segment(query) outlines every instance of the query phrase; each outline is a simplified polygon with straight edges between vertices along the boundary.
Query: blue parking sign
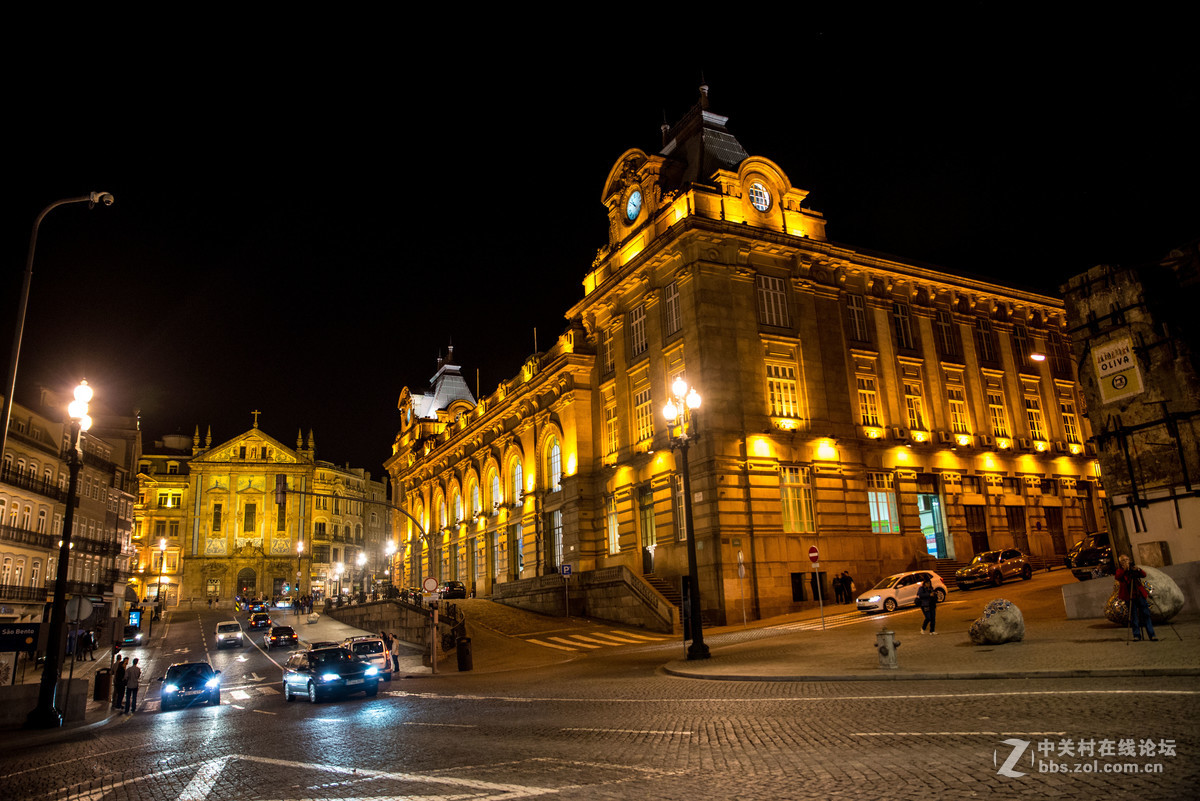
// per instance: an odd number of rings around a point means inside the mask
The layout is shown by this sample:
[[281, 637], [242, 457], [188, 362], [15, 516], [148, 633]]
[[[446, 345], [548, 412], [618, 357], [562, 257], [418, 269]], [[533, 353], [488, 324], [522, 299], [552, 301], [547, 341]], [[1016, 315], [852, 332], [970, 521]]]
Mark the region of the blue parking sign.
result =
[[561, 565], [561, 574], [565, 577], [570, 577], [572, 570], [571, 565], [567, 564]]

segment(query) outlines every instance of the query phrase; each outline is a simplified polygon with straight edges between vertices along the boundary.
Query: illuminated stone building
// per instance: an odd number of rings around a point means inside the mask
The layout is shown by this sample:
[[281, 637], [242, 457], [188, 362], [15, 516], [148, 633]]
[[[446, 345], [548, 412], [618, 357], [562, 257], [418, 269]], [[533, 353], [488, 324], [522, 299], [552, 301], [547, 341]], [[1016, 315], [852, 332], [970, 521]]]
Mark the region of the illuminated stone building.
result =
[[701, 393], [700, 440], [691, 449], [691, 486], [700, 584], [706, 618], [721, 621], [786, 613], [814, 600], [809, 548], [818, 545], [823, 593], [832, 596], [828, 578], [847, 570], [862, 589], [881, 576], [939, 559], [946, 569], [982, 550], [1011, 546], [1056, 562], [1075, 539], [1098, 526], [1096, 470], [1064, 329], [1063, 303], [1056, 298], [971, 279], [829, 241], [825, 221], [777, 163], [745, 152], [703, 92], [700, 103], [673, 127], [664, 127], [660, 153], [629, 149], [613, 165], [600, 194], [609, 218], [609, 239], [583, 280], [584, 298], [566, 312], [568, 329], [548, 351], [531, 356], [516, 376], [477, 403], [464, 388], [448, 388], [457, 366], [441, 365], [428, 395], [401, 394], [402, 423], [388, 464], [394, 497], [428, 534], [407, 523], [405, 575], [462, 579], [481, 593], [536, 607], [554, 586], [562, 609], [562, 583], [538, 581], [570, 563], [580, 587], [609, 582], [619, 570], [629, 596], [675, 597], [687, 572], [682, 487], [662, 414], [672, 380], [681, 375]]
[[[172, 606], [184, 601], [229, 602], [235, 595], [270, 597], [312, 593], [318, 597], [337, 590], [337, 565], [345, 567], [344, 591], [357, 581], [357, 554], [367, 550], [366, 520], [384, 513], [378, 509], [368, 510], [366, 500], [383, 494], [384, 486], [362, 469], [341, 467], [315, 459], [315, 438], [298, 436], [291, 449], [258, 428], [257, 414], [253, 428], [224, 443], [213, 445], [210, 431], [202, 445], [198, 428], [188, 449], [187, 437], [167, 437], [141, 457], [135, 541], [139, 544], [139, 573], [143, 597], [157, 598], [159, 586], [165, 603]], [[280, 504], [276, 486], [281, 476], [288, 488]]]

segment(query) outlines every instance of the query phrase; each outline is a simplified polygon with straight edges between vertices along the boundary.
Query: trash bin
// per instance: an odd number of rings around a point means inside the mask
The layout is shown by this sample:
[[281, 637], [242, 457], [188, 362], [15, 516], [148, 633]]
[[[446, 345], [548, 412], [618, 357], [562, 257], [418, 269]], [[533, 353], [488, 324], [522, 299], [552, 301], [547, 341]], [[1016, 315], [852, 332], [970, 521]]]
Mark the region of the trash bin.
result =
[[93, 700], [98, 701], [106, 701], [110, 698], [112, 683], [112, 669], [103, 668], [97, 671], [95, 675], [94, 691]]
[[459, 672], [471, 671], [473, 666], [471, 638], [461, 637], [456, 641], [456, 649], [458, 668]]

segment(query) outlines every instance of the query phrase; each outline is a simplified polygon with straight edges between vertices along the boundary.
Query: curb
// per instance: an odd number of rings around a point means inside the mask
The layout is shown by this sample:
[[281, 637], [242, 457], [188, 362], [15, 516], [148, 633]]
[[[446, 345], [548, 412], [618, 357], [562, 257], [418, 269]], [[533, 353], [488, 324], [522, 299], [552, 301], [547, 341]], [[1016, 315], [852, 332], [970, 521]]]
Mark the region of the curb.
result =
[[756, 675], [732, 673], [705, 673], [677, 668], [668, 664], [660, 668], [664, 673], [681, 678], [716, 681], [773, 682], [839, 682], [896, 681], [1045, 679], [1080, 678], [1149, 677], [1173, 676], [1178, 677], [1189, 677], [1200, 676], [1200, 668], [1133, 668], [1127, 669], [1065, 670], [935, 673], [921, 673], [909, 674], [881, 671], [877, 673], [809, 675]]

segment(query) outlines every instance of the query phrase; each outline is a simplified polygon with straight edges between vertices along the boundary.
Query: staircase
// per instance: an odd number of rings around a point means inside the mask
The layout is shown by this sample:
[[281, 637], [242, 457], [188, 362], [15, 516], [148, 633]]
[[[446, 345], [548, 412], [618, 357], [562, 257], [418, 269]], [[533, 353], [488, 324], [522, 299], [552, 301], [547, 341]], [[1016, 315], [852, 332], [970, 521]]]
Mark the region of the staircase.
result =
[[681, 592], [671, 583], [656, 575], [652, 574], [644, 574], [640, 577], [658, 592], [673, 605], [678, 608], [682, 608], [682, 599]]
[[952, 588], [956, 585], [955, 578], [955, 574], [957, 570], [967, 565], [968, 562], [948, 560], [949, 559], [937, 559], [925, 564], [921, 565], [920, 569], [930, 569], [938, 575], [948, 587]]

